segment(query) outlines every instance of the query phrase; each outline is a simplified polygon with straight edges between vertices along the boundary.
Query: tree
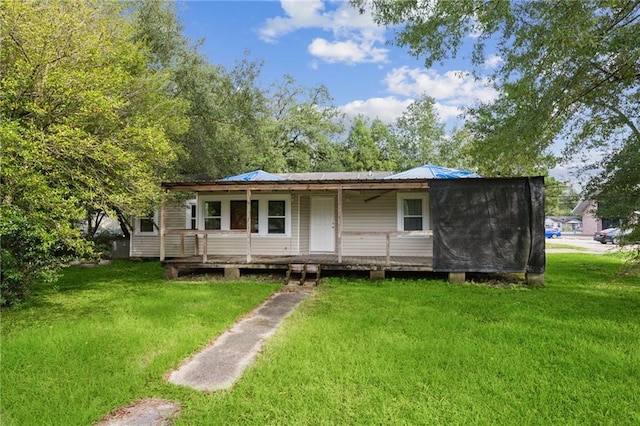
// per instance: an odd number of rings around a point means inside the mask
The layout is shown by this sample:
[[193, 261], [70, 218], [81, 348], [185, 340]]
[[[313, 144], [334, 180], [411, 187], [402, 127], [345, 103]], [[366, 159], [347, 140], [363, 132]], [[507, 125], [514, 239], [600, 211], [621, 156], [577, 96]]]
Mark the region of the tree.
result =
[[435, 110], [435, 100], [427, 95], [410, 104], [396, 122], [394, 129], [397, 140], [400, 160], [398, 165], [399, 169], [404, 170], [424, 164], [431, 163], [438, 163], [437, 148], [443, 140], [445, 135], [444, 126], [440, 121], [438, 114]]
[[146, 48], [143, 43], [133, 41], [133, 27], [123, 14], [119, 4], [61, 1], [5, 2], [0, 5], [0, 138], [2, 145], [0, 228], [2, 263], [2, 304], [11, 304], [25, 297], [33, 280], [53, 278], [67, 255], [90, 254], [91, 246], [80, 237], [78, 225], [89, 211], [114, 209], [133, 214], [146, 212], [163, 197], [159, 185], [176, 156], [168, 136], [184, 132], [188, 124], [183, 114], [184, 102], [166, 96], [168, 79], [166, 74], [149, 68]]
[[[317, 169], [322, 160], [318, 155], [334, 145], [330, 143], [331, 138], [343, 130], [340, 121], [342, 115], [334, 105], [331, 97], [325, 85], [311, 88], [298, 85], [292, 76], [285, 75], [282, 80], [275, 83], [271, 86], [265, 95], [267, 106], [267, 124], [270, 130], [266, 134], [269, 139], [264, 143], [272, 142], [284, 162], [277, 171], [295, 172]], [[273, 157], [269, 157], [268, 161], [273, 164]]]
[[373, 136], [371, 129], [367, 120], [364, 116], [360, 115], [355, 117], [349, 133], [345, 142], [345, 146], [349, 153], [349, 157], [346, 160], [347, 163], [345, 169], [353, 171], [377, 171], [386, 169], [381, 150]]
[[545, 214], [555, 216], [568, 216], [579, 201], [579, 196], [571, 186], [552, 177], [546, 175], [545, 180]]
[[329, 138], [342, 131], [339, 110], [333, 106], [328, 90], [323, 86], [312, 88], [300, 86], [290, 75], [264, 87], [260, 83], [262, 62], [250, 60], [248, 53], [231, 69], [209, 63], [198, 51], [198, 45], [190, 42], [182, 33], [182, 27], [178, 20], [173, 3], [155, 0], [144, 0], [137, 3], [134, 12], [138, 39], [143, 40], [151, 47], [153, 66], [170, 73], [172, 82], [172, 94], [189, 102], [188, 116], [191, 124], [188, 132], [174, 139], [183, 147], [179, 163], [179, 172], [184, 177], [215, 178], [259, 168], [277, 172], [305, 171], [315, 169], [332, 157], [331, 150], [335, 147]]
[[[531, 0], [516, 2], [488, 2], [481, 0], [456, 1], [438, 0], [427, 2], [396, 2], [385, 0], [351, 0], [360, 9], [371, 8], [378, 23], [398, 28], [395, 39], [399, 45], [408, 47], [412, 54], [423, 57], [427, 67], [454, 57], [468, 40], [474, 40], [473, 58], [476, 76], [480, 74], [488, 53], [495, 54], [502, 61], [491, 76], [501, 94], [497, 101], [475, 107], [470, 112], [475, 154], [482, 157], [485, 166], [479, 172], [490, 175], [506, 175], [545, 171], [559, 161], [549, 149], [554, 142], [563, 143], [566, 155], [597, 149], [605, 155], [598, 165], [605, 169], [590, 180], [588, 195], [596, 199], [613, 192], [615, 208], [629, 223], [633, 223], [635, 211], [640, 210], [640, 181], [637, 174], [637, 155], [640, 145], [640, 116], [638, 112], [640, 92], [640, 3], [636, 1], [593, 0], [552, 2]], [[495, 52], [488, 52], [487, 46], [495, 48]]]

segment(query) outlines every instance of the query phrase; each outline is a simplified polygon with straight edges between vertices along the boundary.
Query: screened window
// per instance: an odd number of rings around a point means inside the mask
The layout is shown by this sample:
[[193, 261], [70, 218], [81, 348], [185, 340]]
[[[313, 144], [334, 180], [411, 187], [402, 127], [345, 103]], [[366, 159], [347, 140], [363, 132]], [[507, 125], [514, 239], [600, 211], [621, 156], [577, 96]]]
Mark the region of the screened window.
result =
[[139, 232], [142, 233], [154, 233], [155, 231], [154, 224], [153, 215], [149, 215], [151, 216], [140, 218], [139, 223]]
[[221, 219], [222, 215], [221, 202], [219, 201], [204, 201], [204, 230], [221, 230]]
[[285, 224], [286, 222], [286, 216], [285, 201], [278, 200], [276, 201], [268, 201], [268, 234], [285, 234], [286, 230]]
[[[246, 221], [246, 201], [242, 200], [232, 200], [230, 203], [230, 229], [235, 230], [243, 230], [247, 228]], [[258, 233], [259, 204], [258, 200], [251, 200], [251, 233]]]

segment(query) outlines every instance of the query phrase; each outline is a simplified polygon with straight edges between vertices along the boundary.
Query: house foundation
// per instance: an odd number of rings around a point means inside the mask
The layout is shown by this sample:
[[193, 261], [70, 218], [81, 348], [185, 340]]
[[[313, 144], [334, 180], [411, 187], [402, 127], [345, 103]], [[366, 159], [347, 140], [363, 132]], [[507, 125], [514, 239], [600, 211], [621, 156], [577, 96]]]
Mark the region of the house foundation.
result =
[[385, 270], [371, 270], [370, 273], [370, 279], [373, 280], [384, 280], [385, 278]]
[[466, 273], [464, 272], [449, 272], [448, 275], [448, 281], [455, 284], [464, 283], [466, 280]]
[[544, 283], [544, 273], [529, 273], [529, 272], [525, 274], [526, 281], [529, 286], [542, 286]]
[[173, 266], [167, 265], [164, 267], [165, 277], [168, 280], [172, 280], [177, 279], [179, 274], [178, 270], [179, 269]]
[[236, 267], [225, 267], [224, 270], [224, 278], [229, 280], [236, 279], [240, 278], [240, 268]]

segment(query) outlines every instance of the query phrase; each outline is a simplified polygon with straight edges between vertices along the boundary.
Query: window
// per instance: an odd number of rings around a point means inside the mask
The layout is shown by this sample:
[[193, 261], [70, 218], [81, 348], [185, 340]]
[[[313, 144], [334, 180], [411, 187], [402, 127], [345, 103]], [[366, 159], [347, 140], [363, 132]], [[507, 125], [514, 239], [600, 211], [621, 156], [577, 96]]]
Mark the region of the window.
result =
[[[199, 229], [212, 230], [247, 230], [247, 206], [246, 197], [241, 194], [200, 195], [196, 212], [201, 216], [195, 222]], [[291, 195], [257, 194], [251, 201], [251, 232], [259, 236], [289, 236], [291, 232]], [[242, 236], [237, 232], [238, 237]]]
[[142, 233], [151, 233], [155, 231], [153, 217], [146, 217], [144, 218], [140, 218], [140, 220], [139, 225], [140, 223], [139, 231]]
[[404, 230], [408, 231], [413, 230], [423, 230], [423, 224], [422, 199], [407, 199], [409, 198], [403, 200], [403, 210]]
[[221, 201], [204, 201], [204, 230], [221, 230], [221, 222], [222, 214]]
[[[247, 228], [246, 221], [246, 200], [230, 200], [230, 229], [235, 230], [244, 230]], [[259, 228], [258, 224], [259, 210], [259, 200], [251, 200], [251, 233], [258, 233]]]
[[136, 218], [136, 228], [135, 233], [139, 235], [157, 235], [158, 230], [156, 226], [157, 220], [157, 212], [150, 212], [147, 216]]
[[186, 202], [186, 220], [185, 229], [193, 230], [197, 229], [197, 205], [195, 200], [190, 200]]
[[426, 194], [412, 193], [408, 193], [404, 194], [398, 194], [398, 230], [405, 231], [423, 231], [428, 229], [428, 217], [427, 196]]
[[268, 203], [268, 234], [285, 234], [286, 230], [285, 226], [286, 224], [286, 216], [285, 201], [281, 200], [277, 200], [271, 201], [271, 199]]

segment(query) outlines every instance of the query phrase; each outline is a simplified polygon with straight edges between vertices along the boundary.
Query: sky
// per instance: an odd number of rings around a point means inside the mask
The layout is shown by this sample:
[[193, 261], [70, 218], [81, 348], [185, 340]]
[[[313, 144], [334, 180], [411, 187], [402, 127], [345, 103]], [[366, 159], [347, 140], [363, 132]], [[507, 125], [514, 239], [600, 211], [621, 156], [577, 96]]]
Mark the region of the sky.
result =
[[[426, 69], [422, 58], [411, 57], [407, 48], [394, 45], [394, 31], [375, 24], [370, 14], [361, 14], [346, 1], [336, 0], [252, 0], [196, 1], [176, 0], [176, 9], [186, 36], [193, 42], [203, 40], [199, 50], [210, 62], [231, 69], [248, 54], [249, 61], [263, 61], [261, 83], [266, 87], [288, 74], [305, 87], [326, 86], [335, 103], [349, 118], [361, 114], [370, 119], [378, 118], [388, 124], [393, 123], [411, 103], [425, 95], [434, 98], [437, 112], [449, 131], [464, 124], [462, 116], [465, 107], [495, 99], [499, 94], [484, 80], [478, 80], [471, 75], [471, 47], [474, 41], [470, 36], [456, 58]], [[563, 164], [550, 171], [550, 175], [563, 181], [570, 181], [579, 190], [581, 183], [575, 180], [572, 172], [581, 164]], [[501, 58], [488, 52], [486, 62], [476, 73], [489, 75], [501, 62]], [[561, 153], [558, 147], [554, 152]]]
[[[476, 81], [468, 72], [470, 68], [470, 52], [463, 52], [460, 58], [429, 69], [425, 68], [422, 59], [409, 56], [407, 48], [395, 46], [393, 32], [375, 24], [369, 14], [362, 15], [346, 1], [322, 0], [264, 1], [179, 1], [175, 4], [185, 33], [192, 41], [205, 40], [199, 51], [213, 63], [222, 65], [229, 69], [248, 52], [250, 60], [263, 61], [262, 81], [266, 85], [289, 74], [300, 84], [307, 87], [326, 86], [338, 107], [350, 117], [359, 114], [391, 123], [416, 99], [425, 94], [436, 99], [436, 110], [449, 129], [463, 125], [460, 116], [464, 107], [480, 101], [491, 101], [498, 94], [483, 81]], [[487, 72], [500, 63], [500, 58], [491, 55], [485, 65]]]

